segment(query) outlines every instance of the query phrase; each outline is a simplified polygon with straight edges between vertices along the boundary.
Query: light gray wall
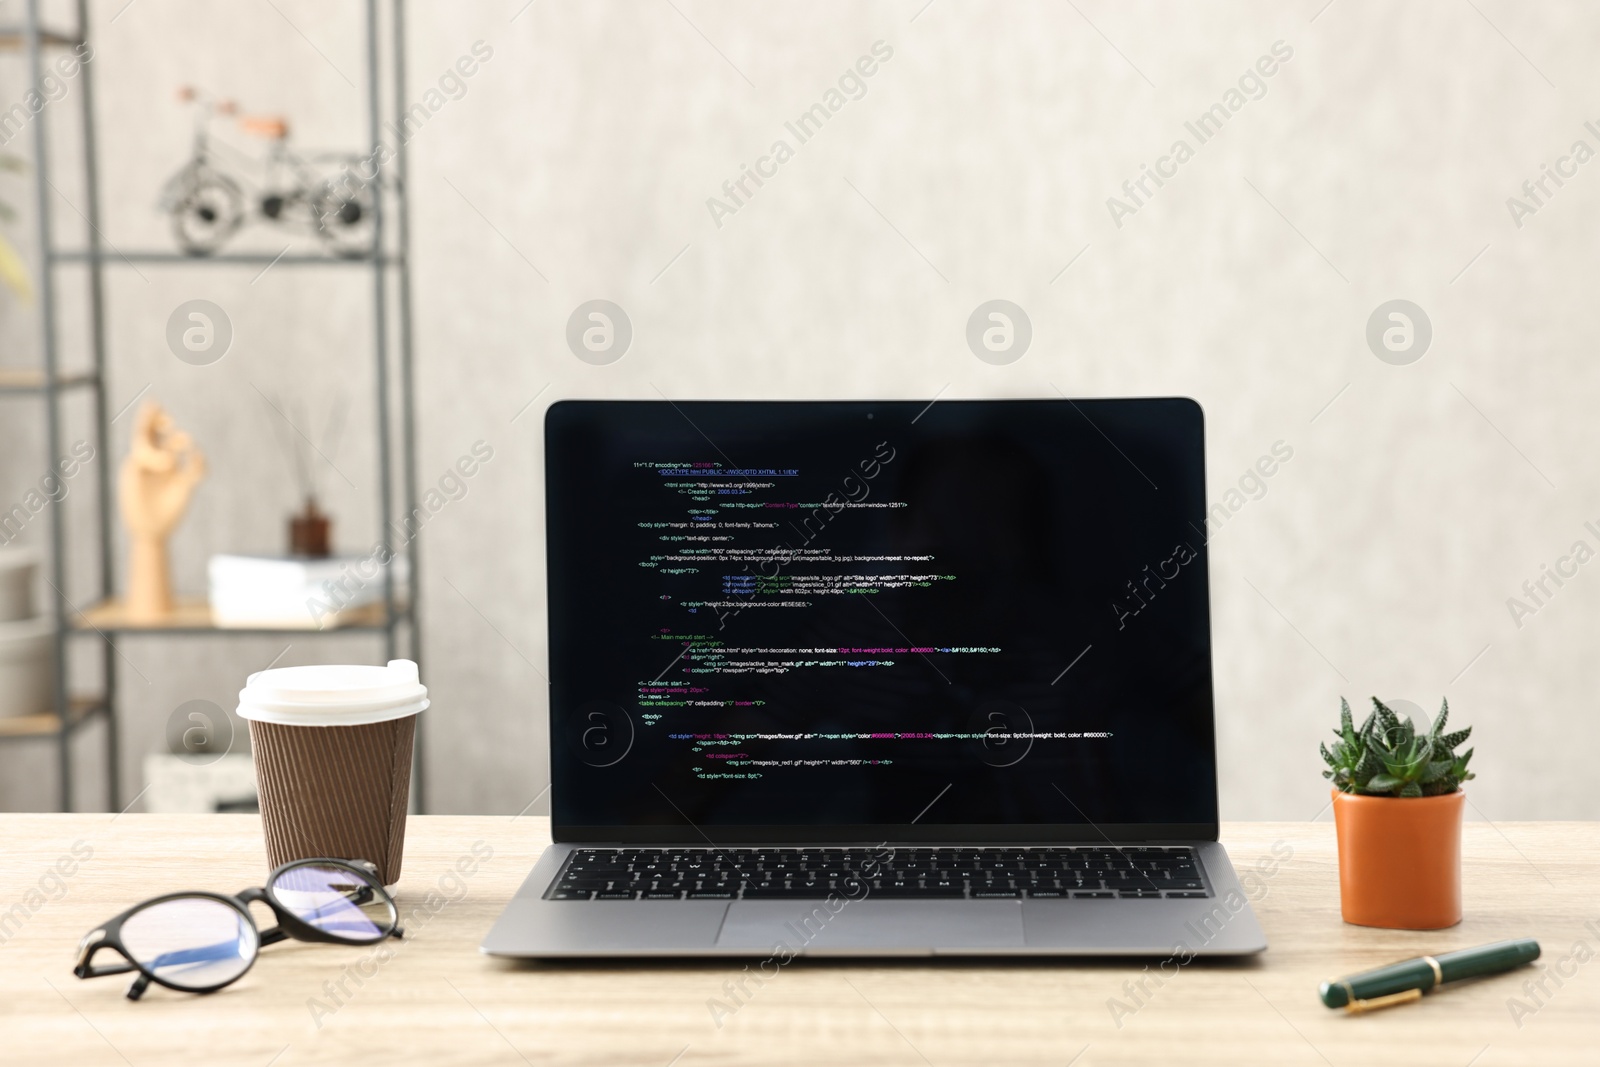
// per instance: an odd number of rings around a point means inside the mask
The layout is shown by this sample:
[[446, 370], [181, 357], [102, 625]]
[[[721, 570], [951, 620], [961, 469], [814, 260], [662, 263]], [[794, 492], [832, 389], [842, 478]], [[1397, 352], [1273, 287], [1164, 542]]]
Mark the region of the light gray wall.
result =
[[[1591, 767], [1600, 563], [1585, 566], [1519, 626], [1506, 601], [1600, 522], [1591, 460], [1600, 444], [1593, 288], [1600, 161], [1588, 162], [1518, 227], [1505, 202], [1581, 139], [1597, 150], [1599, 12], [1588, 4], [1295, 2], [1291, 4], [819, 3], [750, 6], [692, 1], [585, 3], [411, 3], [412, 99], [482, 39], [494, 55], [412, 140], [422, 481], [433, 482], [477, 439], [496, 457], [426, 529], [423, 593], [434, 809], [518, 812], [546, 783], [540, 412], [558, 397], [941, 397], [1191, 394], [1206, 406], [1213, 500], [1281, 440], [1294, 455], [1211, 541], [1223, 812], [1227, 818], [1310, 818], [1326, 801], [1315, 744], [1335, 720], [1339, 694], [1450, 701], [1458, 721], [1476, 726], [1475, 808], [1492, 819], [1600, 817]], [[252, 285], [249, 271], [113, 271], [112, 398], [151, 386], [208, 449], [213, 470], [175, 544], [179, 585], [198, 593], [208, 552], [276, 548], [292, 490], [260, 391], [299, 392], [314, 406], [345, 389], [362, 402], [329, 492], [344, 546], [370, 541], [374, 518], [364, 277], [276, 268]], [[161, 0], [94, 3], [109, 240], [120, 247], [166, 247], [154, 196], [185, 151], [188, 128], [171, 90], [190, 80], [291, 118], [305, 146], [359, 145], [363, 70], [356, 6], [277, 0], [276, 7]], [[206, 646], [126, 640], [120, 651], [149, 681], [129, 686], [129, 770], [183, 699], [227, 697], [287, 642], [215, 640]], [[894, 57], [734, 215], [714, 221], [706, 200], [755, 159], [880, 39]], [[1114, 222], [1106, 201], [1167, 149], [1278, 40], [1294, 55], [1138, 212]], [[192, 296], [216, 300], [236, 323], [235, 350], [209, 369], [179, 364], [160, 339], [170, 309]], [[996, 296], [1020, 303], [1033, 323], [1033, 347], [1011, 366], [979, 362], [963, 339], [972, 309]], [[565, 348], [567, 315], [593, 297], [623, 305], [636, 335], [620, 363], [591, 367]], [[1381, 363], [1363, 338], [1370, 313], [1395, 297], [1417, 302], [1432, 322], [1432, 347], [1410, 366]], [[0, 798], [10, 807], [48, 805], [48, 778], [1, 751]], [[295, 640], [282, 662], [378, 655], [370, 640]], [[1, 470], [10, 493], [36, 465], [7, 410]], [[242, 243], [277, 251], [284, 240], [264, 231]]]

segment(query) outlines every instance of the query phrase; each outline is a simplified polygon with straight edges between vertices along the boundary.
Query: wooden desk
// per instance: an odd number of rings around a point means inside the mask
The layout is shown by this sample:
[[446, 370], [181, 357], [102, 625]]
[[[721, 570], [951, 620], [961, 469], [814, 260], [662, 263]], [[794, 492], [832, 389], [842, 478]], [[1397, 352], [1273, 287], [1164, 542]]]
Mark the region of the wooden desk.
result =
[[[1260, 888], [1254, 905], [1272, 945], [1263, 958], [1241, 963], [1192, 963], [1155, 984], [1160, 961], [1130, 962], [797, 962], [784, 968], [717, 1025], [707, 1001], [734, 1003], [725, 984], [745, 973], [737, 962], [518, 965], [481, 957], [476, 945], [548, 840], [547, 820], [530, 817], [422, 817], [412, 821], [399, 897], [403, 915], [424, 908], [385, 963], [368, 950], [291, 942], [268, 947], [246, 978], [216, 996], [196, 997], [154, 987], [141, 1003], [124, 1000], [125, 977], [77, 981], [70, 972], [77, 940], [97, 923], [147, 895], [190, 887], [232, 892], [261, 882], [266, 865], [258, 820], [254, 816], [0, 815], [0, 1063], [130, 1067], [188, 1064], [294, 1067], [305, 1064], [778, 1064], [1114, 1064], [1429, 1065], [1593, 1064], [1600, 1061], [1600, 962], [1568, 960], [1540, 1008], [1521, 988], [1537, 969], [1454, 987], [1409, 1006], [1356, 1018], [1322, 1008], [1314, 993], [1320, 979], [1408, 956], [1525, 935], [1541, 939], [1545, 964], [1557, 965], [1580, 942], [1600, 953], [1600, 824], [1467, 824], [1465, 922], [1435, 934], [1376, 931], [1344, 925], [1339, 919], [1333, 827], [1328, 823], [1230, 824], [1223, 837], [1242, 872], [1286, 843], [1294, 853]], [[93, 852], [69, 878], [48, 873], [75, 847]], [[494, 851], [469, 877], [455, 873], [480, 841]], [[1538, 1011], [1515, 1021], [1507, 1005], [1514, 996]], [[1123, 985], [1143, 977], [1148, 991], [1141, 1007]], [[1114, 1020], [1112, 998], [1133, 1011]]]

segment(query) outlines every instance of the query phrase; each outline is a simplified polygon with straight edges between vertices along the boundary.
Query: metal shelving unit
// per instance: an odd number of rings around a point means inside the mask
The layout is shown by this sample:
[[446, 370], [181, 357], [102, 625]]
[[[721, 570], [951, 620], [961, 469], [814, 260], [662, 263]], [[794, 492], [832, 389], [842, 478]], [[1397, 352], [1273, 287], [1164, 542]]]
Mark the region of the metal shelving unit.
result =
[[[67, 596], [66, 518], [60, 506], [48, 508], [50, 549], [47, 574], [55, 603], [56, 635], [55, 707], [69, 710], [0, 721], [0, 740], [54, 739], [58, 753], [61, 811], [73, 808], [72, 736], [86, 723], [99, 717], [105, 724], [108, 797], [120, 808], [117, 657], [110, 634], [170, 637], [373, 633], [383, 637], [385, 660], [399, 656], [402, 631], [409, 659], [422, 660], [418, 614], [419, 564], [415, 537], [396, 550], [409, 564], [409, 594], [402, 602], [393, 584], [393, 567], [385, 568], [384, 599], [366, 615], [330, 629], [239, 629], [214, 626], [204, 603], [180, 602], [172, 618], [157, 624], [138, 624], [122, 618], [115, 598], [105, 332], [104, 272], [109, 268], [146, 263], [180, 270], [278, 266], [371, 271], [380, 524], [387, 537], [396, 513], [394, 446], [398, 423], [402, 516], [416, 511], [415, 430], [406, 148], [397, 145], [392, 180], [375, 184], [373, 252], [356, 256], [220, 253], [200, 258], [169, 251], [107, 251], [102, 237], [91, 63], [79, 72], [85, 189], [86, 248], [58, 248], [51, 221], [46, 111], [34, 116], [32, 133], [37, 243], [44, 261], [39, 280], [41, 368], [0, 371], [0, 396], [35, 396], [45, 400], [46, 452], [54, 464], [64, 455], [61, 401], [74, 390], [87, 390], [92, 398], [95, 435], [99, 563], [98, 604], [79, 608]], [[88, 270], [89, 369], [62, 373], [58, 334], [56, 271], [72, 267]], [[45, 49], [79, 47], [87, 24], [87, 0], [75, 0], [76, 34], [42, 28], [38, 0], [27, 0], [24, 25], [0, 30], [0, 51], [17, 48], [25, 58], [30, 84], [41, 84]], [[379, 144], [383, 112], [379, 1], [365, 0], [369, 143]], [[69, 693], [69, 660], [75, 636], [99, 637], [103, 694], [78, 698]], [[403, 0], [391, 0], [388, 9], [393, 112], [400, 114], [405, 106]], [[415, 742], [413, 798], [419, 811], [426, 810], [420, 723]], [[392, 231], [386, 224], [390, 208], [395, 216]]]

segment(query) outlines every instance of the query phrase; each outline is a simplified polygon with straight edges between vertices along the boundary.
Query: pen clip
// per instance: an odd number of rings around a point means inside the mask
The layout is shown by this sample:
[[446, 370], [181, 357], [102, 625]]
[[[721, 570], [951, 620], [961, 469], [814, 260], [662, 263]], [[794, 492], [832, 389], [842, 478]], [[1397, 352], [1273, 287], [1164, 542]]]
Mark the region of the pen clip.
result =
[[1367, 999], [1352, 999], [1346, 1006], [1346, 1012], [1356, 1014], [1410, 1002], [1422, 998], [1422, 989], [1412, 988], [1395, 993]]

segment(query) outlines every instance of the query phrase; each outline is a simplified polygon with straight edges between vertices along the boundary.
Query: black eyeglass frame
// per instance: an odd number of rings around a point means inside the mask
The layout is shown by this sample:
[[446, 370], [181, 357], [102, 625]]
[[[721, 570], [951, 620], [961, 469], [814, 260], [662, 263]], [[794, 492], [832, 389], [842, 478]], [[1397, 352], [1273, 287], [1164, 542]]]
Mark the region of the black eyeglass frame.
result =
[[[360, 945], [376, 944], [390, 937], [403, 940], [404, 932], [399, 923], [398, 905], [378, 880], [376, 864], [363, 860], [324, 858], [305, 858], [281, 865], [270, 873], [265, 887], [250, 887], [232, 896], [206, 891], [182, 891], [162, 895], [140, 902], [90, 931], [81, 941], [73, 974], [81, 979], [139, 972], [125, 995], [131, 1000], [139, 1000], [152, 982], [180, 992], [204, 994], [215, 992], [242, 978], [253, 967], [261, 948], [289, 939], [308, 942]], [[224, 981], [203, 987], [176, 984], [162, 978], [136, 960], [120, 938], [123, 924], [132, 916], [152, 906], [179, 899], [204, 899], [220, 903], [238, 912], [256, 935], [255, 949], [242, 971]], [[389, 919], [377, 936], [356, 938], [337, 936], [304, 921], [275, 898], [273, 890], [278, 880], [289, 871], [306, 866], [335, 867], [357, 876], [375, 897], [388, 905]], [[265, 904], [273, 913], [277, 924], [263, 931], [258, 927], [248, 905], [259, 902]], [[120, 964], [94, 965], [93, 958], [102, 948], [112, 950], [128, 961]]]

